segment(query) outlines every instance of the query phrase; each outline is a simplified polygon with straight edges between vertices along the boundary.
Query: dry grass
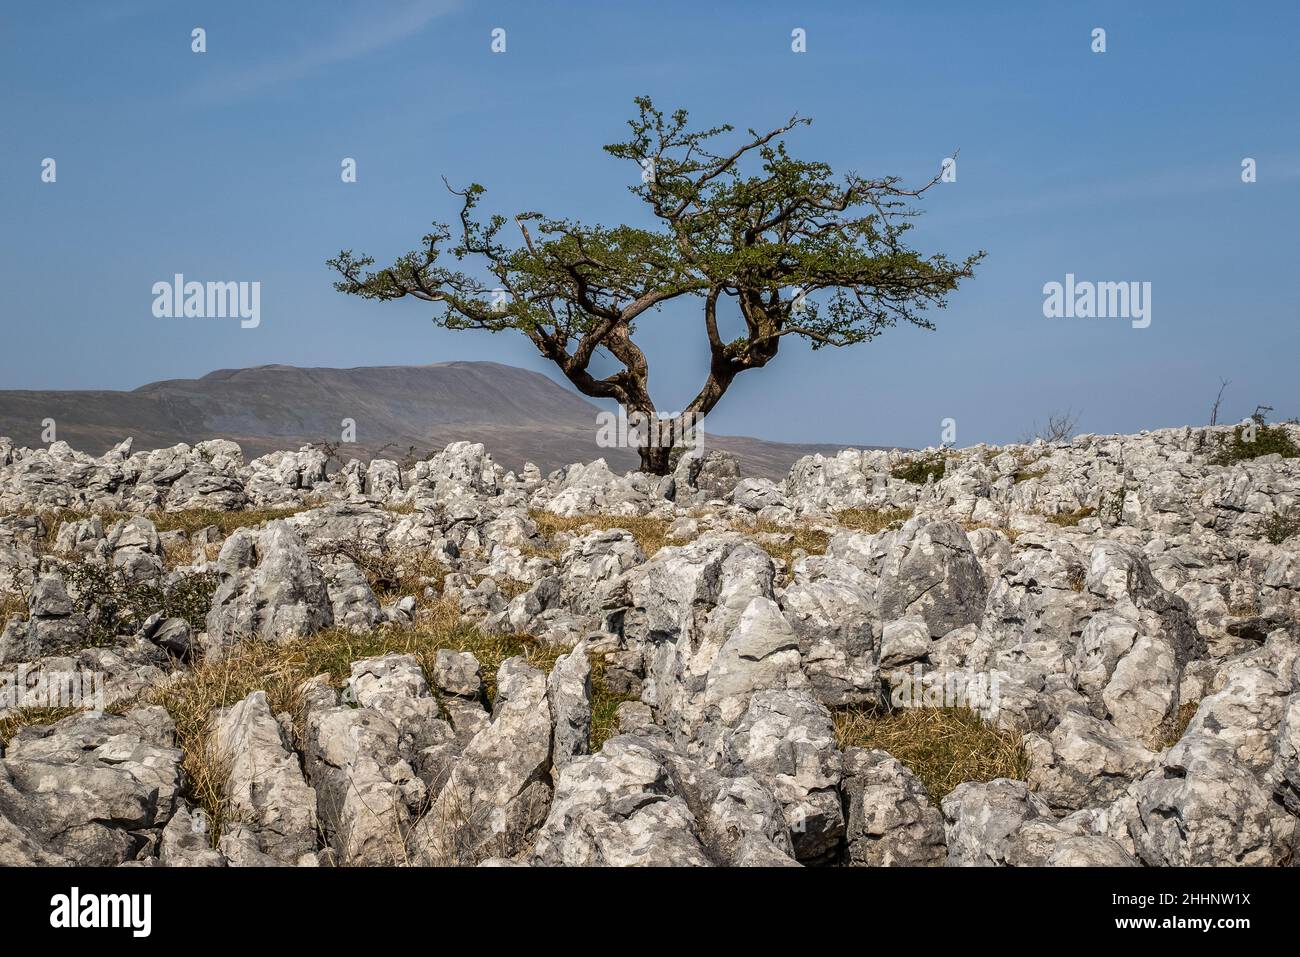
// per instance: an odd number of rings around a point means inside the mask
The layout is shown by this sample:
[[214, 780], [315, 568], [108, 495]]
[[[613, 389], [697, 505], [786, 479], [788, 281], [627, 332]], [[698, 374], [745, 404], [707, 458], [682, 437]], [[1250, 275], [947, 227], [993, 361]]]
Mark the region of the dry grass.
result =
[[987, 528], [1001, 533], [1006, 536], [1011, 543], [1015, 543], [1020, 533], [1016, 530], [1005, 524], [994, 525], [994, 524], [982, 522], [967, 522], [962, 524], [964, 531], [969, 532], [983, 528]]
[[960, 784], [968, 781], [985, 782], [998, 778], [1025, 779], [1029, 767], [1019, 736], [1000, 731], [984, 722], [974, 711], [958, 708], [907, 708], [885, 713], [846, 710], [835, 713], [837, 739], [841, 748], [856, 747], [885, 750], [915, 773], [936, 803]]
[[1096, 509], [1091, 507], [1084, 507], [1073, 511], [1043, 516], [1047, 522], [1062, 527], [1070, 527], [1077, 526], [1081, 520], [1096, 515]]
[[849, 509], [835, 513], [835, 519], [838, 524], [849, 529], [875, 534], [894, 526], [901, 524], [913, 516], [913, 511], [909, 509]]
[[18, 592], [7, 591], [0, 594], [0, 631], [4, 628], [10, 618], [26, 617], [27, 607], [25, 596]]
[[[532, 510], [530, 515], [544, 537], [550, 541], [560, 532], [581, 535], [592, 531], [612, 529], [623, 529], [631, 534], [648, 558], [669, 543], [667, 535], [671, 522], [663, 518], [594, 514], [569, 517], [562, 517], [543, 510]], [[563, 551], [562, 547], [552, 542], [551, 547], [535, 550], [536, 554], [558, 559]]]
[[817, 555], [824, 554], [829, 544], [830, 534], [824, 530], [805, 525], [787, 526], [765, 521], [759, 521], [744, 530], [759, 537], [755, 540], [773, 559], [788, 569], [800, 554]]
[[58, 530], [64, 523], [88, 519], [96, 515], [100, 517], [106, 529], [119, 519], [129, 517], [126, 513], [107, 511], [98, 512], [68, 508], [38, 509], [23, 507], [7, 514], [18, 516], [38, 517], [43, 527], [43, 535], [32, 542], [33, 551], [39, 554], [48, 552], [52, 547]]
[[1156, 731], [1146, 744], [1152, 751], [1162, 751], [1175, 745], [1180, 741], [1199, 707], [1200, 701], [1184, 703]]
[[[272, 712], [294, 714], [296, 726], [301, 730], [300, 686], [318, 674], [328, 674], [334, 687], [341, 687], [350, 674], [353, 661], [389, 654], [412, 654], [429, 677], [438, 649], [472, 652], [480, 663], [489, 698], [495, 697], [496, 670], [504, 660], [518, 655], [547, 672], [566, 649], [541, 643], [528, 636], [488, 634], [461, 620], [453, 607], [438, 605], [415, 626], [382, 628], [362, 635], [338, 628], [278, 644], [253, 640], [232, 646], [223, 660], [203, 661], [171, 683], [146, 695], [144, 703], [164, 705], [175, 721], [192, 799], [212, 817], [214, 834], [219, 834], [227, 813], [223, 770], [215, 763], [209, 745], [209, 718], [214, 709], [232, 706], [254, 691], [265, 690]], [[623, 698], [609, 694], [603, 683], [603, 662], [593, 662], [593, 746], [599, 746], [612, 730], [614, 711]]]
[[174, 512], [155, 512], [144, 515], [153, 522], [158, 532], [179, 531], [191, 534], [215, 525], [224, 538], [240, 528], [259, 526], [263, 523], [288, 518], [316, 506], [305, 504], [293, 507], [256, 509], [237, 511], [225, 511], [209, 509], [192, 509]]
[[1045, 467], [1036, 469], [1019, 469], [1012, 473], [1012, 478], [1013, 484], [1018, 484], [1032, 479], [1041, 478], [1048, 474], [1048, 468]]
[[531, 589], [534, 583], [504, 577], [495, 579], [498, 591], [507, 601], [511, 601], [515, 598]]
[[107, 510], [101, 511], [78, 509], [19, 510], [13, 514], [34, 515], [40, 518], [45, 528], [45, 536], [37, 545], [47, 548], [52, 545], [59, 528], [66, 523], [85, 520], [97, 516], [101, 519], [106, 531], [118, 521], [141, 515], [151, 521], [158, 532], [181, 531], [188, 535], [214, 525], [224, 538], [239, 528], [257, 526], [266, 522], [287, 518], [318, 505], [315, 501], [300, 506], [229, 511], [210, 509], [190, 509], [172, 512], [131, 513]]
[[12, 710], [0, 718], [0, 745], [6, 746], [13, 736], [25, 727], [51, 724], [76, 713], [79, 709], [71, 707], [32, 707]]
[[370, 587], [381, 603], [389, 603], [409, 596], [415, 598], [418, 605], [423, 605], [425, 588], [431, 586], [441, 593], [448, 569], [432, 552], [415, 550], [395, 551], [382, 542], [371, 542], [358, 537], [329, 543], [325, 546], [313, 549], [313, 554], [320, 559], [342, 558], [352, 561], [360, 568]]
[[163, 559], [165, 568], [172, 569], [193, 565], [202, 561], [211, 562], [217, 560], [222, 542], [203, 543], [187, 542], [164, 543], [163, 550]]
[[1050, 469], [1045, 465], [1037, 465], [1044, 456], [1030, 449], [1021, 449], [1011, 453], [1015, 464], [1010, 475], [1014, 484], [1045, 476]]
[[629, 694], [619, 695], [609, 691], [604, 679], [605, 667], [604, 655], [597, 656], [593, 655], [591, 663], [592, 667], [592, 715], [590, 735], [590, 743], [592, 754], [598, 752], [606, 741], [617, 733], [617, 710], [619, 705], [627, 701], [639, 700], [638, 696]]

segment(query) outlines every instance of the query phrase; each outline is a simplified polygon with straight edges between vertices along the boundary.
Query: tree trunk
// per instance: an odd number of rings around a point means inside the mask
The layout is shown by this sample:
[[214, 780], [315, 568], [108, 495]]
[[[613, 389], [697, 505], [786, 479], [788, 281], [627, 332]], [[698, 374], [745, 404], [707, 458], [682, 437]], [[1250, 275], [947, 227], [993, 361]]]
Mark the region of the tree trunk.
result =
[[638, 449], [640, 456], [640, 471], [649, 474], [662, 476], [671, 473], [672, 446], [652, 444], [642, 444]]

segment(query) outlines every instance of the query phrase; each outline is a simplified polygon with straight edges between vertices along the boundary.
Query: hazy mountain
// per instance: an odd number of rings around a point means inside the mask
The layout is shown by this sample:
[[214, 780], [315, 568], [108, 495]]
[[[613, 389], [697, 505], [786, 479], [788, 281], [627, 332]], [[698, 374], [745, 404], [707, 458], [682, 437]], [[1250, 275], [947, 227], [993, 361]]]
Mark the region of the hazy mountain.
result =
[[[128, 392], [0, 390], [0, 433], [25, 446], [41, 446], [42, 420], [55, 419], [58, 438], [81, 450], [98, 454], [131, 435], [138, 450], [220, 437], [239, 441], [248, 457], [314, 443], [339, 441], [344, 418], [356, 422], [356, 446], [344, 446], [341, 457], [404, 459], [412, 445], [420, 455], [460, 439], [484, 442], [497, 461], [514, 470], [531, 460], [546, 471], [571, 462], [603, 456], [616, 470], [634, 467], [638, 459], [632, 450], [598, 448], [595, 438], [598, 407], [538, 373], [492, 362], [452, 362], [425, 366], [390, 366], [337, 369], [275, 365], [213, 372], [201, 378], [158, 381]], [[706, 443], [738, 454], [745, 474], [778, 477], [801, 455], [838, 450], [842, 446], [776, 443], [753, 438], [709, 435]]]

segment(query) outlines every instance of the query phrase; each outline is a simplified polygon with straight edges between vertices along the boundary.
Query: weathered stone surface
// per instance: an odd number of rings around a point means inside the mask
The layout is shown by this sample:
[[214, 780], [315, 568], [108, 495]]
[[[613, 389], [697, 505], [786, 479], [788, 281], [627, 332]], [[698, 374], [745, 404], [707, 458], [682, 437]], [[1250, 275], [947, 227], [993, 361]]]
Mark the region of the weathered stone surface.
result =
[[519, 851], [548, 814], [551, 796], [551, 715], [547, 700], [547, 675], [517, 657], [503, 662], [497, 673], [497, 694], [491, 723], [470, 740], [428, 813], [418, 823], [412, 840], [417, 861], [432, 864], [475, 863], [488, 857], [511, 856]]
[[699, 836], [699, 829], [684, 798], [677, 791], [672, 777], [653, 746], [631, 736], [620, 736], [608, 741], [599, 754], [576, 758], [565, 765], [558, 775], [554, 802], [532, 846], [532, 862], [549, 866], [708, 866], [712, 863]]
[[258, 850], [282, 864], [296, 864], [317, 849], [316, 793], [305, 781], [298, 756], [286, 742], [283, 730], [270, 709], [265, 692], [256, 691], [231, 708], [220, 710], [213, 717], [213, 745], [218, 762], [229, 769], [225, 789], [233, 820], [246, 825], [255, 837]]
[[590, 737], [592, 717], [591, 696], [591, 667], [585, 642], [581, 642], [569, 653], [559, 657], [547, 681], [547, 696], [553, 729], [552, 738], [553, 775], [557, 775], [573, 758], [590, 753]]
[[1051, 820], [1052, 816], [1049, 806], [1030, 791], [1024, 783], [1005, 779], [997, 779], [987, 783], [967, 783], [960, 785], [944, 798], [941, 805], [946, 827], [949, 866], [995, 866], [1005, 864], [1017, 833], [1027, 822], [1041, 818]]
[[[36, 705], [52, 675], [91, 671], [103, 676], [106, 704], [147, 694], [247, 638], [279, 642], [339, 625], [368, 647], [381, 627], [400, 640], [459, 612], [475, 627], [557, 661], [549, 676], [517, 659], [501, 668], [491, 706], [477, 659], [447, 650], [362, 659], [302, 687], [301, 713], [276, 715], [255, 694], [212, 722], [234, 807], [214, 850], [203, 836], [203, 812], [177, 801], [179, 753], [156, 711], [79, 717], [17, 733], [0, 759], [0, 863], [234, 866], [407, 863], [677, 863], [733, 865], [958, 863], [1054, 866], [1282, 863], [1293, 859], [1300, 811], [1300, 566], [1294, 542], [1272, 543], [1278, 517], [1300, 503], [1300, 461], [1267, 456], [1223, 466], [1211, 461], [1230, 428], [1178, 429], [999, 448], [943, 449], [943, 475], [919, 485], [896, 473], [938, 451], [852, 451], [800, 460], [781, 484], [740, 476], [725, 455], [683, 459], [675, 476], [617, 475], [603, 462], [506, 474], [479, 444], [457, 443], [421, 462], [353, 461], [331, 474], [319, 450], [277, 453], [249, 462], [225, 440], [133, 453], [129, 442], [95, 458], [58, 443], [31, 451], [0, 438], [0, 589], [9, 620], [0, 634], [0, 678], [22, 667], [23, 686], [0, 702], [0, 718]], [[1003, 730], [1024, 736], [1028, 782], [963, 783], [936, 808], [907, 769], [882, 752], [839, 751], [829, 709], [882, 707], [887, 689], [894, 707], [966, 704]], [[175, 610], [136, 608], [138, 625], [105, 647], [68, 570], [76, 562], [98, 565], [134, 586], [171, 587], [187, 575], [215, 571], [221, 581], [204, 629]], [[224, 534], [215, 519], [199, 532], [158, 532], [150, 514], [191, 508], [240, 509], [248, 505], [302, 508], [288, 519]], [[594, 702], [609, 707], [618, 695], [617, 736], [590, 755]], [[392, 562], [404, 595], [381, 606], [366, 579]], [[776, 554], [826, 532], [826, 554]], [[58, 508], [91, 512], [49, 528], [43, 516]], [[1175, 747], [1163, 747], [1193, 705], [1196, 712]]]
[[915, 614], [925, 621], [933, 637], [941, 637], [951, 630], [979, 620], [984, 607], [986, 588], [982, 570], [963, 530], [956, 523], [915, 517], [907, 521], [899, 532], [881, 569], [878, 596], [881, 619], [887, 621]]
[[1114, 812], [1117, 828], [1131, 839], [1138, 857], [1146, 864], [1171, 866], [1240, 865], [1275, 865], [1289, 860], [1294, 851], [1297, 819], [1278, 805], [1252, 772], [1235, 762], [1232, 745], [1202, 734], [1187, 736], [1165, 756], [1161, 766], [1132, 785], [1127, 802], [1118, 802]]
[[1124, 736], [1111, 724], [1085, 714], [1073, 713], [1065, 716], [1049, 736], [1029, 735], [1023, 741], [1029, 760], [1028, 782], [1038, 795], [1056, 811], [1071, 811], [1108, 803], [1123, 793], [1129, 784], [1155, 766], [1158, 756], [1137, 741]]
[[731, 776], [749, 774], [772, 791], [782, 806], [796, 856], [800, 861], [814, 861], [833, 854], [844, 834], [845, 822], [838, 791], [843, 775], [843, 758], [836, 744], [832, 720], [828, 710], [807, 691], [766, 691], [753, 693], [747, 711], [726, 738], [720, 770]]
[[466, 652], [455, 652], [448, 649], [439, 649], [435, 656], [434, 680], [438, 690], [444, 693], [469, 698], [480, 698], [484, 692], [480, 664], [473, 654]]
[[179, 804], [171, 819], [162, 832], [159, 847], [158, 863], [163, 866], [174, 867], [226, 867], [226, 860], [223, 854], [212, 846], [209, 819], [204, 811]]
[[938, 866], [944, 864], [947, 856], [943, 815], [931, 802], [923, 786], [911, 771], [884, 751], [849, 748], [843, 756], [844, 779], [842, 788], [847, 808], [846, 834], [848, 862], [854, 866]]
[[301, 537], [284, 521], [276, 521], [257, 534], [240, 528], [222, 546], [217, 565], [221, 580], [207, 618], [207, 632], [211, 638], [226, 644], [248, 637], [275, 640], [310, 634], [333, 624], [333, 608], [322, 572], [310, 555]]
[[0, 764], [0, 835], [5, 835], [0, 858], [12, 864], [70, 863], [86, 866], [112, 866], [136, 858], [171, 817], [180, 785], [181, 751], [175, 747], [173, 723], [162, 708], [140, 708], [121, 716], [87, 713], [75, 715], [51, 725], [25, 728], [12, 739]]

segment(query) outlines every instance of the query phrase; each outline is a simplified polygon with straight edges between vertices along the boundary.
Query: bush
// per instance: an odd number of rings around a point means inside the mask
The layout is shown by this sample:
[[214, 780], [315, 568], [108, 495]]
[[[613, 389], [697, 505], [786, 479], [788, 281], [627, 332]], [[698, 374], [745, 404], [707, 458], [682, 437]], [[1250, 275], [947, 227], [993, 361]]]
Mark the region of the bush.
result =
[[895, 467], [891, 471], [891, 476], [914, 484], [923, 485], [930, 479], [937, 481], [944, 477], [946, 469], [946, 459], [940, 453], [931, 456], [919, 458]]
[[168, 618], [180, 618], [186, 620], [194, 632], [202, 631], [218, 582], [218, 576], [212, 572], [186, 575], [169, 584], [142, 583], [133, 581], [118, 567], [82, 561], [63, 563], [61, 570], [79, 611], [88, 618], [90, 625], [88, 646], [114, 645], [120, 636], [133, 634], [141, 628], [148, 617], [157, 612]]
[[[312, 507], [308, 505], [294, 507], [254, 509], [231, 511], [208, 509], [189, 509], [173, 512], [158, 512], [144, 515], [153, 522], [158, 532], [181, 531], [191, 534], [211, 526], [216, 526], [224, 539], [239, 528], [259, 526], [267, 522], [288, 518]], [[105, 527], [111, 524], [105, 519]]]
[[1266, 540], [1275, 545], [1279, 545], [1288, 539], [1296, 535], [1300, 535], [1300, 509], [1293, 505], [1271, 515], [1263, 522], [1262, 531]]
[[430, 553], [413, 550], [396, 552], [383, 542], [375, 543], [366, 541], [359, 536], [337, 541], [313, 549], [313, 555], [319, 559], [343, 558], [351, 561], [359, 567], [371, 589], [382, 603], [392, 602], [408, 596], [422, 602], [425, 588], [431, 585], [441, 592], [447, 572], [446, 566]]
[[1274, 453], [1286, 458], [1300, 457], [1300, 448], [1292, 439], [1288, 429], [1281, 425], [1257, 425], [1253, 442], [1248, 440], [1243, 426], [1237, 426], [1234, 430], [1231, 438], [1222, 438], [1217, 452], [1211, 459], [1212, 464], [1229, 465]]

